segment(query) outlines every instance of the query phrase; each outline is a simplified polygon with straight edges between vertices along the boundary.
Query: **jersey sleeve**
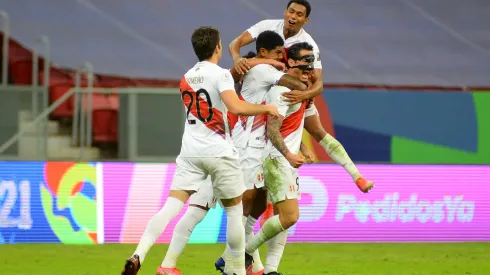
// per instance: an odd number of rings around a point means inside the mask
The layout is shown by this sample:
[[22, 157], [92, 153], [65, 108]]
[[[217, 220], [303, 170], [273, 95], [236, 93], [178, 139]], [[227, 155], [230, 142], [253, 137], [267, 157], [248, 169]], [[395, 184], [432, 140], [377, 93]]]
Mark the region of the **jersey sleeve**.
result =
[[264, 31], [272, 29], [271, 28], [271, 23], [275, 20], [263, 20], [259, 22], [252, 26], [248, 29], [247, 30], [253, 38], [255, 40], [260, 33]]
[[266, 103], [269, 104], [273, 104], [277, 107], [279, 114], [285, 117], [289, 108], [288, 103], [283, 100], [284, 98], [282, 95], [282, 93], [290, 91], [288, 88], [280, 86], [273, 86], [268, 92], [266, 96]]
[[311, 38], [309, 43], [313, 46], [313, 53], [315, 57], [314, 66], [315, 69], [322, 69], [322, 65], [321, 61], [320, 52], [319, 48], [315, 41]]
[[224, 70], [223, 68], [221, 76], [217, 79], [217, 85], [216, 87], [219, 92], [220, 93], [225, 92], [223, 91], [230, 90], [235, 91], [235, 84], [233, 78], [231, 74], [228, 70]]
[[260, 78], [262, 83], [266, 86], [277, 85], [279, 81], [281, 78], [285, 73], [278, 70], [274, 67], [272, 65], [266, 64], [260, 64], [256, 66], [255, 67], [257, 71], [256, 73]]

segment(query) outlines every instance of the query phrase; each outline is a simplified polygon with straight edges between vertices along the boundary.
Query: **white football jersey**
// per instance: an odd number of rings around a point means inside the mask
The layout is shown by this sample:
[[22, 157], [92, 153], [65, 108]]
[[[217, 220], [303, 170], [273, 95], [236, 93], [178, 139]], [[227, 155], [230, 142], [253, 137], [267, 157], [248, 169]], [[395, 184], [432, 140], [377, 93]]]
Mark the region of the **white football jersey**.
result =
[[180, 89], [182, 100], [185, 106], [186, 116], [185, 128], [182, 141], [180, 156], [185, 157], [214, 157], [233, 156], [234, 147], [229, 134], [226, 130], [224, 117], [225, 111], [225, 106], [221, 98], [221, 92], [228, 90], [235, 91], [233, 78], [229, 70], [224, 69], [217, 65], [206, 61], [199, 62], [182, 77], [180, 85]]
[[314, 69], [321, 69], [322, 67], [320, 56], [320, 52], [318, 46], [311, 36], [302, 28], [295, 36], [285, 39], [283, 31], [284, 25], [284, 19], [278, 20], [264, 20], [259, 22], [251, 27], [247, 30], [255, 40], [261, 32], [268, 31], [273, 31], [279, 34], [285, 41], [284, 46], [287, 50], [291, 45], [302, 42], [307, 42], [313, 46], [313, 52], [315, 56]]
[[[290, 91], [288, 88], [281, 86], [273, 86], [268, 92], [266, 96], [266, 104], [275, 104], [277, 107], [279, 112], [284, 118], [280, 131], [286, 145], [291, 152], [298, 155], [301, 146], [304, 123], [304, 118], [307, 102], [305, 101], [289, 106], [283, 99], [282, 93]], [[278, 157], [282, 155], [269, 140], [267, 144], [266, 151], [271, 157]]]
[[[265, 104], [265, 96], [272, 86], [276, 85], [284, 74], [271, 65], [259, 64], [247, 72], [244, 76], [241, 93], [241, 99], [253, 104]], [[263, 115], [253, 116], [248, 117], [242, 116], [238, 118], [238, 122], [233, 127], [232, 134], [232, 138], [235, 145], [240, 148], [245, 148], [249, 146], [260, 148], [265, 147], [265, 124], [267, 120], [267, 114]]]

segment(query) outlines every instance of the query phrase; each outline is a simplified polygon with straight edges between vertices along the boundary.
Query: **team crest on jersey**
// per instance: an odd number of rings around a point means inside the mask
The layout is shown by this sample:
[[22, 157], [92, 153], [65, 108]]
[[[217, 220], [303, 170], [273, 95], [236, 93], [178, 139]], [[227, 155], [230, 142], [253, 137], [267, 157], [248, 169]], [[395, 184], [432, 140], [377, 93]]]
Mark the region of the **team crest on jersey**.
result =
[[258, 182], [262, 182], [264, 180], [264, 176], [263, 173], [259, 173], [258, 175], [257, 173], [257, 180]]
[[317, 61], [321, 61], [320, 54], [320, 52], [318, 52], [318, 54]]

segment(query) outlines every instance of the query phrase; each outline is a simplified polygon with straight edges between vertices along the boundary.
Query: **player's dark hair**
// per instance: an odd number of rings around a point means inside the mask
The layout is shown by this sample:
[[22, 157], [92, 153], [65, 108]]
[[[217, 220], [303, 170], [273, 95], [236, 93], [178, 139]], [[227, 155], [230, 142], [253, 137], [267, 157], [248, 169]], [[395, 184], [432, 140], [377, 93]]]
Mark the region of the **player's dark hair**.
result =
[[294, 44], [287, 49], [287, 57], [293, 59], [293, 60], [297, 60], [301, 59], [300, 51], [303, 50], [307, 50], [311, 51], [313, 50], [313, 46], [310, 44], [306, 42], [300, 42], [302, 43], [298, 43]]
[[311, 7], [310, 3], [306, 0], [290, 0], [287, 5], [287, 9], [292, 5], [290, 4], [296, 3], [296, 4], [304, 6], [306, 9], [306, 17], [310, 17], [309, 16], [311, 12]]
[[206, 60], [212, 57], [217, 45], [218, 45], [220, 40], [220, 36], [219, 32], [216, 28], [209, 26], [203, 26], [193, 31], [191, 39], [193, 48], [196, 55], [200, 61]]
[[284, 41], [282, 37], [277, 33], [273, 31], [268, 30], [268, 31], [261, 32], [257, 37], [256, 42], [256, 49], [257, 53], [259, 52], [262, 47], [268, 51], [272, 50], [279, 46], [284, 46]]
[[256, 53], [252, 51], [249, 51], [249, 52], [241, 57], [245, 58], [249, 59], [247, 58], [252, 58], [256, 57]]

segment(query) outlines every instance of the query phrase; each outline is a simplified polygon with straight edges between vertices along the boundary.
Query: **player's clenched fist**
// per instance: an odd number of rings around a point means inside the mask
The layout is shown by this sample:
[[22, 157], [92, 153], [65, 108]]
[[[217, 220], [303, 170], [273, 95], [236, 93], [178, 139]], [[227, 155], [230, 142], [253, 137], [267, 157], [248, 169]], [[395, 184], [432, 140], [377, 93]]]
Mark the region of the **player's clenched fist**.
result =
[[268, 115], [274, 117], [275, 119], [279, 118], [280, 114], [279, 113], [276, 105], [272, 104], [269, 104], [265, 105], [265, 106]]
[[306, 159], [302, 156], [294, 154], [290, 152], [285, 156], [288, 161], [292, 167], [297, 168], [304, 164], [305, 160]]

